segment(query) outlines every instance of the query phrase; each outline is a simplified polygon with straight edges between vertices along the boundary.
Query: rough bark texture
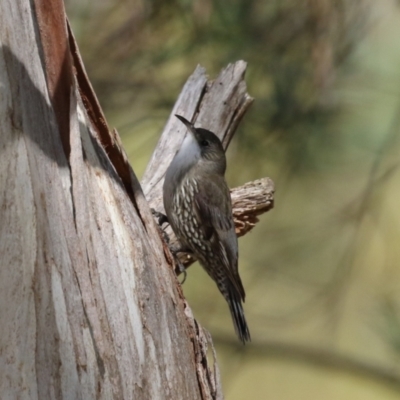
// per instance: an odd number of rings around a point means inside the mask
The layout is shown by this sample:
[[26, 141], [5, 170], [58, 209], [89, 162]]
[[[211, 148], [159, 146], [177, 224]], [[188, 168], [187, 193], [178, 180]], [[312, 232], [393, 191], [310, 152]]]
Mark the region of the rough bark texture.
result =
[[86, 77], [74, 40], [68, 35], [62, 0], [1, 0], [0, 5], [0, 231], [0, 392], [3, 399], [222, 399], [218, 368], [208, 368], [206, 358], [209, 337], [196, 323], [183, 297], [175, 275], [165, 257], [158, 229], [136, 178], [121, 148], [116, 132], [110, 132]]

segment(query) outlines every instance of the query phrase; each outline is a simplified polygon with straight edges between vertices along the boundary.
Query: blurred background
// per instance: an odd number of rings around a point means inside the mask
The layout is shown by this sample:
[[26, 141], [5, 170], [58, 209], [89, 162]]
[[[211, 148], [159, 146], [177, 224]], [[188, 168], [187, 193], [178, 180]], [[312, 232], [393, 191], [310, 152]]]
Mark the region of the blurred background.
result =
[[199, 266], [191, 266], [183, 289], [198, 321], [212, 333], [217, 349], [226, 400], [271, 399], [275, 400], [400, 399], [400, 173], [399, 169], [400, 139], [400, 1], [391, 0], [106, 0], [64, 0], [90, 78], [110, 124], [119, 130], [134, 169], [140, 178], [181, 88], [198, 63], [214, 78], [227, 63], [242, 59], [248, 62], [246, 82], [255, 102], [243, 121], [228, 151], [228, 183], [233, 187], [264, 176], [272, 177], [276, 185], [275, 208], [261, 217], [261, 222], [252, 232], [240, 240], [240, 270], [247, 294], [245, 309], [253, 341], [244, 348], [236, 339], [227, 306], [215, 287]]

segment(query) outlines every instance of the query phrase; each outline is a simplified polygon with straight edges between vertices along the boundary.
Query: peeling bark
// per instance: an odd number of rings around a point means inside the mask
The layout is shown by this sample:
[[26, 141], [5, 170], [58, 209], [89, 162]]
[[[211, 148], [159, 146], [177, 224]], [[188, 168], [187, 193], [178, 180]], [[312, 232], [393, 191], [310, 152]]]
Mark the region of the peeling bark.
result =
[[77, 47], [68, 31], [62, 1], [3, 0], [0, 4], [0, 82], [1, 86], [0, 109], [0, 392], [4, 398], [49, 399], [220, 399], [222, 395], [217, 367], [204, 364], [205, 350], [202, 329], [196, 324], [184, 299], [178, 281], [165, 256], [158, 230], [138, 182], [121, 147], [117, 133], [110, 131], [89, 83], [85, 78]]

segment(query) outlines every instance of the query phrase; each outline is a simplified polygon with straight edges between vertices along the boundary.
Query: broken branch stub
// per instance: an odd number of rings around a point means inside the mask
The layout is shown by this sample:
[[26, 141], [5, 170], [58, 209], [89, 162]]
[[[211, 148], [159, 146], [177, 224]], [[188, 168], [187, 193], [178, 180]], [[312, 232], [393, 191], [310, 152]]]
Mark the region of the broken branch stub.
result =
[[258, 216], [272, 209], [274, 204], [274, 182], [268, 177], [246, 183], [245, 185], [232, 189], [231, 194], [234, 222], [237, 236], [242, 236], [249, 232], [259, 221]]

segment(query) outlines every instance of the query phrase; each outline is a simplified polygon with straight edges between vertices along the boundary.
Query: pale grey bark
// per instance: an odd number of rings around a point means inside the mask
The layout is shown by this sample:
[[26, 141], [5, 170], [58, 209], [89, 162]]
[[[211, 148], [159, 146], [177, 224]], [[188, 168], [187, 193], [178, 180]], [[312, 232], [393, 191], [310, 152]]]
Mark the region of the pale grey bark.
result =
[[1, 0], [0, 5], [0, 269], [0, 391], [2, 399], [219, 399], [222, 395], [217, 367], [208, 368], [205, 356], [209, 339], [193, 318], [172, 268], [166, 260], [158, 229], [136, 179], [119, 144], [117, 134], [109, 131], [85, 77], [73, 39], [69, 42], [62, 1]]

